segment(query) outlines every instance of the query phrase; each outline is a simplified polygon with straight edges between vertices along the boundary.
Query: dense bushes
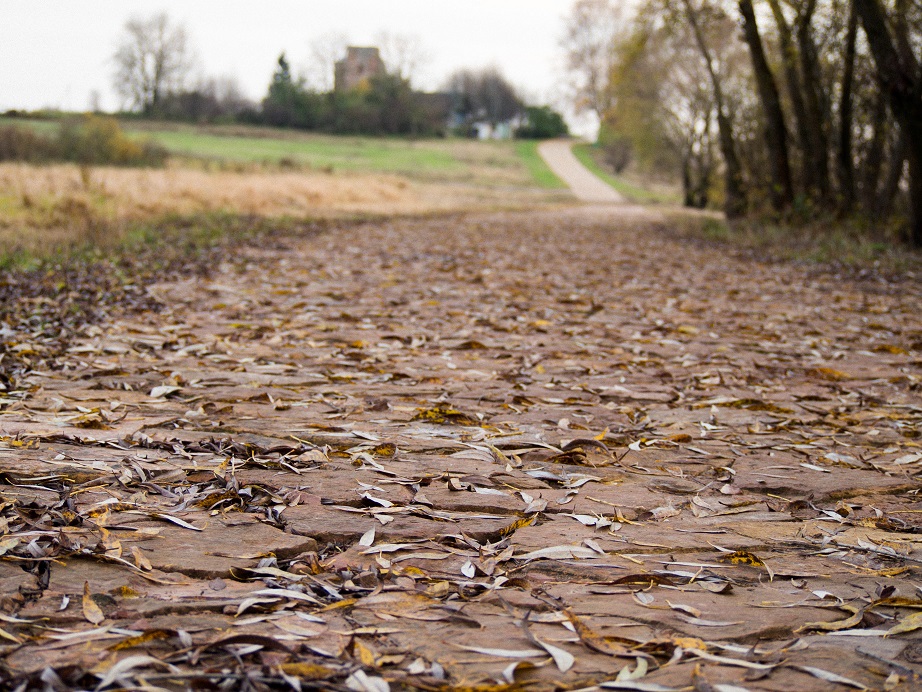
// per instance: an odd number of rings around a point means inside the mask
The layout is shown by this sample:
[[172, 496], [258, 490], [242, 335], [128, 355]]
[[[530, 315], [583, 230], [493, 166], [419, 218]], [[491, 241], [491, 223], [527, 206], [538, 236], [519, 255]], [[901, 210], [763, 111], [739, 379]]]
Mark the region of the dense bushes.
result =
[[54, 159], [54, 141], [49, 138], [42, 136], [27, 128], [14, 126], [0, 127], [0, 161], [23, 161], [36, 162]]
[[149, 141], [139, 141], [125, 136], [116, 119], [89, 115], [81, 118], [64, 122], [56, 135], [43, 135], [23, 126], [7, 126], [0, 129], [0, 161], [20, 161], [38, 163], [57, 161], [70, 161], [86, 165], [159, 166], [164, 163], [167, 153], [165, 149]]
[[566, 136], [568, 132], [568, 128], [561, 114], [555, 111], [547, 105], [538, 107], [527, 107], [525, 110], [527, 122], [516, 131], [516, 137], [524, 139], [545, 139]]

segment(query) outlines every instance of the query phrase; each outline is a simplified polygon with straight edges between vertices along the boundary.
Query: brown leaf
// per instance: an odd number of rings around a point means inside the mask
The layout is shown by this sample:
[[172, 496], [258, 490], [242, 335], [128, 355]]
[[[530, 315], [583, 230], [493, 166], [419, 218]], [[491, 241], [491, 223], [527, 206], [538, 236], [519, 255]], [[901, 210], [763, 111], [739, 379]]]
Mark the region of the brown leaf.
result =
[[627, 638], [615, 637], [604, 637], [593, 630], [569, 610], [564, 610], [566, 616], [575, 629], [582, 643], [590, 649], [610, 656], [621, 657], [635, 657], [639, 655], [635, 650], [641, 643]]
[[93, 600], [88, 581], [85, 581], [82, 600], [82, 609], [85, 619], [96, 626], [105, 619], [105, 615], [97, 603]]

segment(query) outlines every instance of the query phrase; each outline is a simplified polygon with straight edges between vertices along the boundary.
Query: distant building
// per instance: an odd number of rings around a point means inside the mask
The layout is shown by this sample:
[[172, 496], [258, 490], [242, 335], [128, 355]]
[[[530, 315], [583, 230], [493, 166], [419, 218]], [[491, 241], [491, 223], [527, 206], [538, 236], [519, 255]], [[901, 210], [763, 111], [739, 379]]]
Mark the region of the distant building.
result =
[[349, 91], [354, 89], [366, 87], [370, 79], [386, 72], [378, 47], [364, 47], [348, 46], [346, 58], [335, 63], [335, 91]]

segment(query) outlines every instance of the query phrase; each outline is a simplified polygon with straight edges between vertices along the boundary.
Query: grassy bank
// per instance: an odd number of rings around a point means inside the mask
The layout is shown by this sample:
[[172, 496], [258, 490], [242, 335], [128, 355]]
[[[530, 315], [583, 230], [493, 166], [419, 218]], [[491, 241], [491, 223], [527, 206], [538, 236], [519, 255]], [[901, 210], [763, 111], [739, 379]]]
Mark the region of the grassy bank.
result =
[[882, 230], [866, 220], [848, 219], [827, 219], [797, 223], [769, 218], [754, 218], [728, 223], [721, 214], [678, 210], [665, 213], [666, 223], [663, 227], [666, 232], [689, 240], [714, 244], [762, 261], [793, 261], [814, 265], [819, 269], [874, 276], [922, 278], [922, 252], [906, 245], [895, 228]]
[[580, 143], [573, 146], [573, 153], [583, 165], [629, 200], [633, 202], [644, 204], [676, 204], [681, 202], [680, 198], [676, 194], [640, 186], [627, 180], [623, 177], [614, 175], [604, 166], [600, 163], [601, 151], [595, 144]]
[[528, 169], [534, 181], [541, 187], [549, 189], [567, 189], [567, 185], [552, 172], [538, 152], [539, 142], [534, 140], [521, 140], [516, 143], [517, 153]]

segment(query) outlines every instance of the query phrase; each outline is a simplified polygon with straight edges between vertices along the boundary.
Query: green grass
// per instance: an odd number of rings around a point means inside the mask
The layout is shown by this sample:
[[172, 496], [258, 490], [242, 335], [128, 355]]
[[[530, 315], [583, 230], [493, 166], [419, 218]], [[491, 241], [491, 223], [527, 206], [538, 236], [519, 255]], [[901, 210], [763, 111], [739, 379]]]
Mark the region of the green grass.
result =
[[27, 127], [40, 134], [49, 135], [53, 135], [57, 133], [60, 128], [60, 121], [55, 119], [45, 119], [26, 117], [16, 117], [0, 116], [0, 127], [16, 126], [19, 127]]
[[516, 152], [527, 167], [532, 178], [540, 187], [551, 189], [566, 189], [566, 185], [547, 165], [538, 152], [538, 140], [519, 140], [516, 144]]
[[[567, 188], [540, 158], [535, 141], [481, 141], [457, 138], [437, 139], [414, 139], [390, 137], [339, 136], [285, 129], [240, 125], [199, 126], [179, 123], [126, 119], [121, 121], [122, 128], [130, 137], [151, 139], [174, 155], [200, 161], [243, 166], [280, 166], [332, 172], [394, 174], [424, 181], [446, 182], [489, 186], [536, 187], [549, 190], [559, 190]], [[61, 118], [16, 118], [0, 117], [0, 126], [13, 125], [32, 129], [43, 134], [53, 135], [60, 126]]]
[[643, 203], [673, 204], [679, 201], [674, 195], [644, 188], [631, 183], [620, 177], [613, 175], [600, 164], [597, 157], [600, 153], [599, 148], [593, 144], [584, 143], [574, 145], [572, 150], [577, 159], [589, 170], [632, 202]]
[[247, 163], [264, 163], [277, 164], [283, 161], [321, 170], [338, 170], [356, 172], [396, 173], [412, 176], [425, 176], [431, 173], [452, 173], [463, 167], [461, 163], [447, 151], [426, 140], [415, 141], [392, 139], [312, 135], [279, 131], [269, 136], [238, 135], [239, 127], [227, 135], [183, 127], [166, 130], [142, 131], [148, 136], [174, 153], [195, 157]]

